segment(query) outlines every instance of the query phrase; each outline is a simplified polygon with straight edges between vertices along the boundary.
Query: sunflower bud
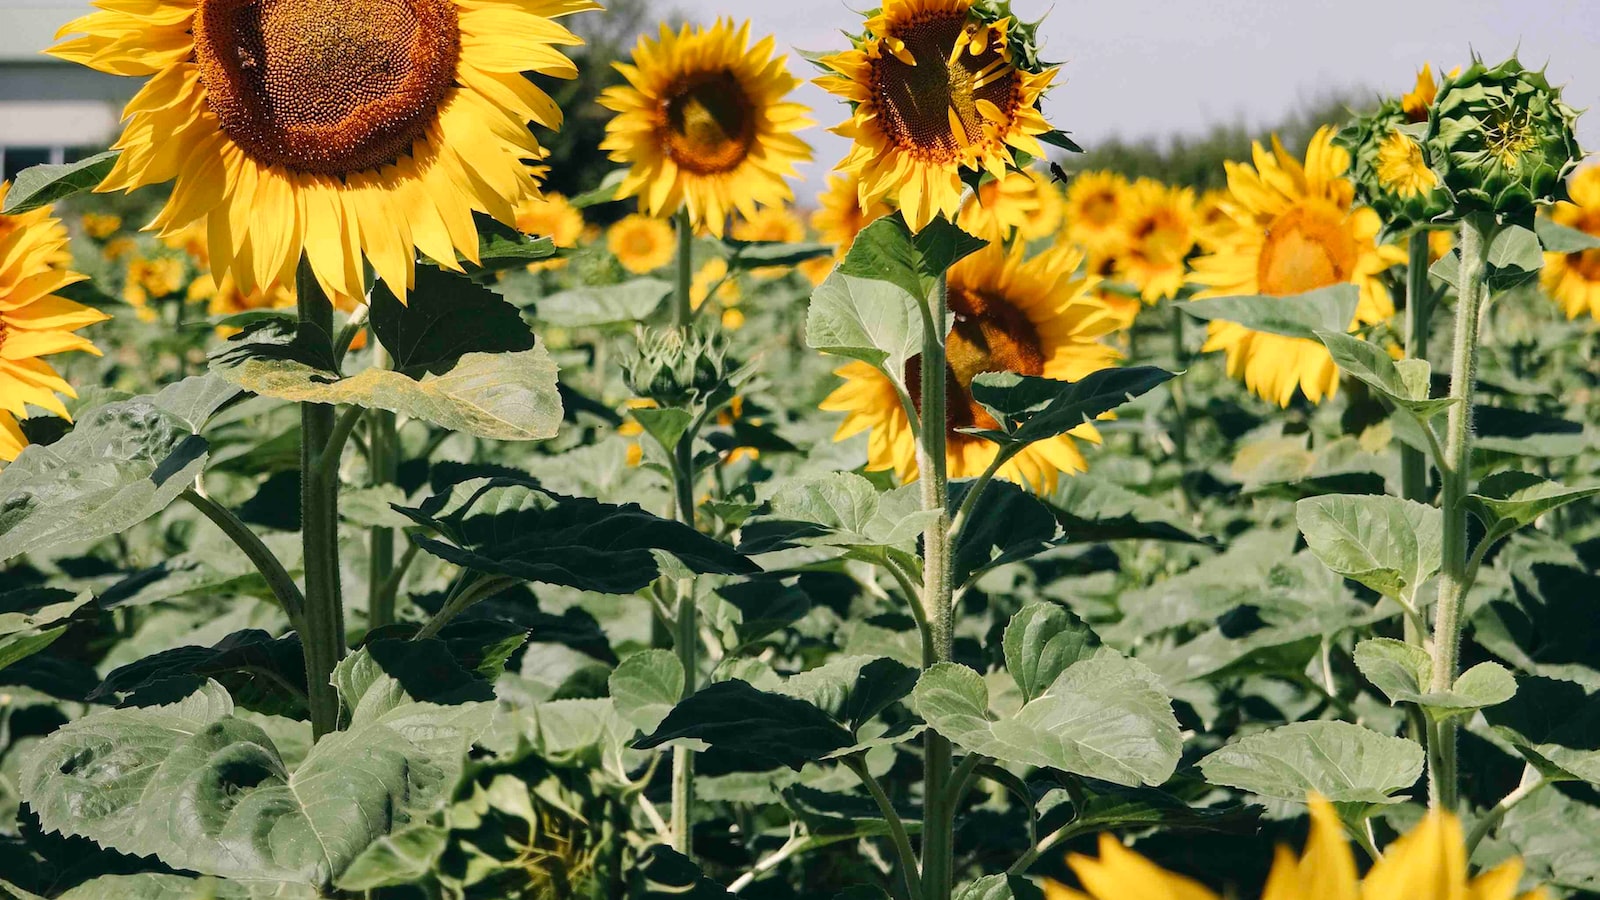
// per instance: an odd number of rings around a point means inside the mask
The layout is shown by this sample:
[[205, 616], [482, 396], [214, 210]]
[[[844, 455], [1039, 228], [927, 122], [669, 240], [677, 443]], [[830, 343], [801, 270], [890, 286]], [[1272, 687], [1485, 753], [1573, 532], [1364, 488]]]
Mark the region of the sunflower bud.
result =
[[1550, 86], [1542, 72], [1530, 72], [1514, 58], [1488, 69], [1479, 60], [1457, 76], [1445, 80], [1430, 111], [1424, 147], [1431, 166], [1453, 199], [1456, 215], [1491, 214], [1501, 221], [1530, 221], [1536, 205], [1565, 199], [1565, 180], [1581, 157], [1574, 131], [1577, 113], [1560, 99], [1560, 91]]
[[1357, 201], [1372, 208], [1384, 222], [1384, 233], [1397, 235], [1425, 226], [1452, 210], [1450, 199], [1429, 163], [1420, 135], [1421, 125], [1412, 125], [1410, 116], [1400, 101], [1389, 100], [1372, 114], [1356, 118], [1337, 135], [1336, 142], [1351, 152], [1353, 163], [1349, 175], [1355, 187]]
[[662, 407], [685, 407], [709, 398], [725, 385], [728, 379], [727, 343], [722, 334], [702, 332], [696, 329], [642, 329], [637, 333], [635, 354], [623, 364], [626, 383], [636, 396], [652, 400]]

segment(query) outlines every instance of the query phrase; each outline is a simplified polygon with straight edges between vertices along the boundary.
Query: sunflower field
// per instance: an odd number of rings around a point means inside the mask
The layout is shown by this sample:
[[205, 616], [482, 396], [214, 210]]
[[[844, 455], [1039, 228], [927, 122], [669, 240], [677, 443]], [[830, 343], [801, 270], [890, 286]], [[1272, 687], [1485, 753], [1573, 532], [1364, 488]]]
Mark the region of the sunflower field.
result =
[[[47, 52], [138, 83], [112, 149], [0, 184], [0, 896], [13, 899], [706, 900], [1502, 900], [1600, 895], [1600, 167], [1583, 168], [1573, 109], [1538, 70], [1468, 55], [1291, 143], [1266, 138], [1202, 189], [1094, 168], [1040, 102], [1065, 79], [1039, 47], [1038, 24], [1003, 0], [898, 0], [840, 17], [838, 44], [806, 57], [835, 108], [807, 109], [781, 42], [734, 20], [649, 27], [599, 76], [573, 27], [606, 14], [591, 0], [94, 0]], [[851, 149], [811, 191], [796, 192], [815, 129], [831, 126]], [[563, 124], [595, 131], [588, 156], [561, 143]]]

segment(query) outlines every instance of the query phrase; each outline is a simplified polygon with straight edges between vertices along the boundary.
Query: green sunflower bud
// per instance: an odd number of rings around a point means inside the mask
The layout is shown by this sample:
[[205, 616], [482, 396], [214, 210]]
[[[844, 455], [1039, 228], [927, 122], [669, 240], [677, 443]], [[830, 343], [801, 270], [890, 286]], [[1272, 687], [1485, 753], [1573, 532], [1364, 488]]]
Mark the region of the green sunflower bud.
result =
[[1430, 165], [1421, 139], [1423, 126], [1412, 124], [1400, 101], [1388, 100], [1373, 114], [1356, 118], [1338, 134], [1336, 142], [1350, 151], [1353, 161], [1349, 176], [1355, 187], [1357, 201], [1376, 211], [1384, 223], [1384, 235], [1399, 235], [1430, 224], [1452, 211], [1451, 200]]
[[662, 407], [686, 407], [710, 397], [724, 387], [729, 378], [726, 338], [719, 333], [708, 333], [693, 329], [641, 329], [637, 334], [635, 352], [624, 364], [625, 382], [636, 396], [652, 400]]
[[1479, 61], [1444, 83], [1430, 111], [1424, 146], [1431, 165], [1453, 199], [1456, 215], [1491, 214], [1501, 221], [1530, 222], [1536, 205], [1565, 199], [1565, 180], [1581, 158], [1574, 131], [1577, 113], [1560, 99], [1560, 91], [1550, 86], [1543, 73], [1528, 71], [1514, 58], [1488, 69]]

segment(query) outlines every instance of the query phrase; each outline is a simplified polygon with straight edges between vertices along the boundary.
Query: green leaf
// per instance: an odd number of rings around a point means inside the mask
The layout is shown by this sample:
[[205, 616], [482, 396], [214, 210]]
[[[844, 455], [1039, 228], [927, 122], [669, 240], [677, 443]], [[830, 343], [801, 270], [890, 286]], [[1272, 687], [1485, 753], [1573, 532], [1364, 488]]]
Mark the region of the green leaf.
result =
[[1174, 510], [1160, 502], [1114, 482], [1090, 473], [1078, 473], [1072, 477], [1059, 479], [1053, 492], [1044, 498], [1054, 514], [1065, 538], [1071, 541], [1094, 542], [1134, 539], [1216, 544], [1216, 539], [1195, 530]]
[[682, 437], [693, 423], [693, 415], [685, 409], [672, 407], [661, 409], [648, 409], [644, 408], [632, 410], [631, 414], [644, 430], [666, 450], [670, 451], [677, 447]]
[[704, 875], [692, 860], [663, 845], [655, 845], [647, 849], [630, 870], [631, 888], [626, 896], [640, 900], [726, 900], [734, 896]]
[[1545, 252], [1566, 254], [1577, 253], [1593, 249], [1600, 249], [1600, 237], [1561, 224], [1540, 215], [1535, 222], [1535, 230], [1540, 244]]
[[175, 900], [316, 900], [318, 892], [309, 885], [266, 881], [226, 881], [213, 878], [147, 872], [128, 875], [104, 875], [82, 883], [59, 895], [56, 900]]
[[1354, 659], [1362, 674], [1385, 694], [1392, 705], [1404, 702], [1417, 704], [1434, 720], [1444, 720], [1470, 714], [1478, 710], [1506, 702], [1517, 693], [1517, 682], [1508, 670], [1494, 662], [1480, 663], [1459, 676], [1450, 691], [1433, 692], [1426, 689], [1431, 680], [1433, 663], [1428, 651], [1394, 639], [1378, 638], [1363, 641], [1355, 648]]
[[1487, 476], [1479, 483], [1477, 491], [1464, 498], [1463, 504], [1488, 530], [1487, 540], [1495, 540], [1533, 523], [1542, 515], [1568, 504], [1600, 495], [1600, 486], [1570, 488], [1535, 475], [1518, 471], [1504, 471]]
[[860, 232], [838, 268], [837, 274], [860, 279], [886, 282], [896, 285], [916, 304], [925, 304], [935, 284], [955, 263], [987, 246], [987, 242], [967, 233], [943, 218], [936, 218], [920, 233], [913, 235], [901, 215], [896, 214], [875, 220]]
[[0, 669], [4, 669], [45, 649], [63, 634], [80, 611], [94, 599], [89, 591], [74, 595], [69, 592], [44, 589], [21, 589], [0, 594]]
[[958, 888], [953, 895], [953, 900], [1044, 900], [1045, 894], [1042, 889], [1029, 880], [1019, 875], [998, 874], [981, 877]]
[[1449, 398], [1429, 399], [1430, 369], [1426, 360], [1394, 360], [1381, 348], [1371, 343], [1341, 332], [1318, 332], [1317, 336], [1327, 348], [1336, 363], [1344, 373], [1364, 383], [1389, 401], [1426, 421], [1446, 410], [1458, 401]]
[[724, 646], [730, 651], [747, 646], [785, 628], [803, 618], [812, 608], [811, 596], [797, 585], [786, 584], [778, 578], [768, 576], [755, 578], [715, 589], [715, 599], [721, 603], [716, 611], [707, 614], [707, 621], [722, 624], [725, 633]]
[[488, 704], [445, 707], [413, 701], [394, 680], [375, 668], [363, 650], [339, 665], [340, 687], [361, 686], [360, 695], [343, 694], [349, 727], [323, 737], [291, 773], [270, 737], [256, 725], [233, 715], [233, 703], [214, 681], [186, 699], [166, 706], [96, 712], [60, 728], [39, 744], [22, 771], [22, 794], [37, 812], [44, 828], [78, 835], [130, 855], [153, 855], [172, 867], [223, 877], [294, 882], [325, 888], [376, 841], [436, 814], [449, 801], [471, 742], [488, 721]]
[[1600, 890], [1600, 807], [1579, 800], [1552, 788], [1546, 788], [1521, 802], [1508, 813], [1498, 831], [1498, 836], [1508, 841], [1539, 883], [1576, 892], [1574, 896], [1592, 895]]
[[777, 242], [747, 242], [724, 238], [723, 244], [730, 251], [727, 260], [730, 272], [747, 271], [765, 268], [789, 268], [810, 260], [833, 255], [834, 249], [831, 245], [812, 242], [793, 243]]
[[832, 473], [797, 477], [784, 483], [773, 495], [768, 514], [747, 520], [742, 535], [746, 552], [763, 552], [795, 546], [823, 546], [869, 548], [891, 547], [909, 551], [937, 513], [921, 511], [918, 489], [913, 485], [882, 493], [867, 478], [851, 473]]
[[[954, 551], [953, 578], [957, 586], [965, 585], [985, 572], [1003, 565], [1027, 559], [1058, 545], [1058, 528], [1053, 511], [1026, 490], [1009, 482], [992, 482], [974, 505]], [[952, 485], [952, 506], [958, 504], [975, 482]]]
[[619, 168], [606, 173], [596, 188], [571, 198], [570, 205], [578, 209], [584, 209], [594, 206], [615, 201], [617, 192], [627, 175], [629, 170], [625, 168]]
[[169, 386], [157, 394], [110, 403], [82, 413], [73, 431], [50, 446], [30, 445], [0, 473], [0, 563], [25, 553], [48, 550], [66, 544], [91, 541], [121, 532], [163, 511], [205, 468], [208, 443], [196, 434], [211, 415], [238, 392], [212, 376], [197, 376]]
[[562, 417], [562, 405], [556, 382], [556, 366], [543, 344], [519, 353], [470, 353], [417, 379], [396, 371], [372, 368], [345, 378], [296, 349], [291, 333], [270, 323], [237, 337], [212, 354], [212, 371], [229, 382], [255, 394], [301, 403], [347, 404], [387, 410], [424, 420], [444, 428], [488, 439], [514, 441], [540, 440], [555, 436]]
[[685, 674], [681, 663], [672, 651], [661, 649], [649, 649], [626, 657], [608, 678], [609, 691], [618, 714], [628, 723], [644, 733], [652, 733], [683, 696]]
[[343, 891], [364, 891], [422, 881], [432, 873], [444, 851], [449, 837], [447, 829], [422, 823], [391, 834], [381, 836], [360, 853], [336, 880], [336, 886]]
[[185, 697], [214, 678], [244, 707], [264, 713], [296, 716], [305, 713], [303, 650], [297, 634], [276, 638], [263, 630], [249, 629], [231, 634], [209, 647], [182, 646], [162, 651], [113, 669], [90, 694], [89, 699], [138, 706], [150, 705], [145, 697]]
[[1235, 296], [1192, 301], [1177, 304], [1177, 308], [1204, 321], [1222, 321], [1238, 323], [1252, 330], [1314, 341], [1318, 340], [1318, 332], [1346, 332], [1354, 320], [1360, 289], [1354, 284], [1340, 284], [1296, 295], [1284, 297], [1264, 296]]
[[1536, 233], [1530, 229], [1516, 225], [1501, 228], [1491, 243], [1488, 258], [1489, 265], [1496, 269], [1515, 269], [1531, 272], [1539, 270], [1543, 264], [1543, 249]]
[[821, 352], [860, 360], [883, 370], [896, 382], [904, 382], [907, 362], [921, 352], [923, 322], [917, 297], [895, 283], [847, 274], [841, 269], [837, 269], [813, 292], [806, 323], [806, 339], [808, 346]]
[[1542, 677], [1522, 677], [1515, 697], [1485, 712], [1485, 718], [1496, 733], [1511, 744], [1550, 780], [1576, 779], [1600, 785], [1600, 695], [1574, 682]]
[[1016, 765], [1044, 766], [1124, 785], [1159, 784], [1171, 776], [1179, 760], [1182, 738], [1167, 695], [1161, 690], [1156, 676], [1140, 663], [1106, 651], [1069, 666], [1045, 692], [1008, 717], [995, 717], [988, 709], [989, 692], [981, 674], [955, 663], [940, 663], [924, 672], [912, 696], [913, 709], [934, 729], [964, 749]]
[[798, 771], [808, 762], [818, 760], [855, 743], [851, 732], [813, 704], [800, 699], [760, 690], [738, 679], [712, 684], [678, 703], [653, 733], [634, 744], [637, 749], [650, 749], [674, 740], [695, 739], [735, 755], [751, 767], [742, 770], [755, 771], [785, 766]]
[[475, 264], [459, 256], [458, 263], [476, 276], [508, 270], [525, 268], [529, 264], [558, 256], [559, 252], [551, 238], [529, 236], [486, 216], [474, 216], [479, 238], [479, 261]]
[[1194, 829], [1220, 829], [1238, 827], [1253, 833], [1258, 814], [1254, 808], [1245, 806], [1213, 808], [1193, 807], [1163, 790], [1145, 787], [1129, 788], [1106, 784], [1095, 784], [1092, 792], [1073, 801], [1064, 789], [1053, 789], [1040, 799], [1037, 806], [1041, 813], [1040, 829], [1042, 833], [1070, 824], [1073, 833], [1082, 834], [1153, 826]]
[[889, 658], [854, 655], [835, 657], [825, 664], [790, 677], [777, 692], [783, 695], [806, 701], [847, 726], [853, 734], [884, 710], [910, 693], [918, 680], [918, 670]]
[[6, 215], [19, 215], [94, 188], [102, 182], [114, 166], [119, 155], [119, 151], [105, 151], [68, 164], [35, 166], [22, 170], [16, 176], [0, 213]]
[[394, 369], [417, 377], [426, 372], [442, 374], [466, 353], [504, 353], [534, 350], [536, 340], [518, 310], [497, 294], [463, 276], [435, 268], [425, 267], [417, 269], [415, 286], [403, 304], [383, 281], [376, 282], [371, 295], [370, 324], [375, 337], [391, 355]]
[[1476, 433], [1473, 450], [1509, 453], [1528, 457], [1551, 459], [1575, 456], [1587, 449], [1589, 442], [1582, 423], [1507, 407], [1477, 405], [1473, 411], [1473, 422]]
[[518, 286], [522, 279], [507, 279], [506, 290], [511, 298], [532, 306], [533, 314], [538, 320], [558, 327], [575, 328], [627, 324], [642, 321], [654, 314], [673, 290], [673, 286], [662, 279], [641, 278], [614, 285], [581, 286], [545, 296], [527, 296]]
[[1138, 366], [1097, 370], [1075, 382], [1071, 382], [1005, 372], [979, 374], [970, 385], [973, 398], [999, 422], [999, 430], [973, 429], [969, 432], [1002, 444], [1028, 444], [1058, 436], [1079, 427], [1170, 380], [1175, 374], [1155, 367]]
[[1296, 520], [1312, 552], [1332, 571], [1363, 584], [1385, 596], [1413, 605], [1417, 591], [1441, 566], [1442, 518], [1436, 507], [1388, 496], [1361, 496], [1330, 494], [1300, 500], [1296, 505]]
[[630, 594], [647, 586], [663, 572], [657, 554], [666, 553], [696, 573], [733, 575], [754, 574], [760, 570], [736, 550], [677, 522], [655, 516], [632, 504], [621, 506], [548, 492], [530, 478], [506, 476], [466, 480], [412, 508], [399, 508], [399, 512], [438, 534], [440, 538], [415, 537], [422, 549], [446, 561], [484, 573], [605, 593]]
[[1298, 722], [1243, 738], [1204, 757], [1198, 764], [1208, 782], [1237, 788], [1269, 799], [1303, 804], [1311, 792], [1317, 792], [1336, 804], [1354, 806], [1363, 811], [1373, 806], [1404, 802], [1393, 794], [1414, 785], [1423, 770], [1424, 752], [1420, 745], [1405, 739], [1384, 735], [1362, 726], [1338, 721]]
[[1003, 648], [1007, 671], [1016, 681], [1025, 701], [1036, 699], [1069, 667], [1092, 656], [1099, 645], [1099, 639], [1088, 626], [1067, 610], [1050, 603], [1036, 602], [1025, 606], [1012, 617], [1004, 632]]

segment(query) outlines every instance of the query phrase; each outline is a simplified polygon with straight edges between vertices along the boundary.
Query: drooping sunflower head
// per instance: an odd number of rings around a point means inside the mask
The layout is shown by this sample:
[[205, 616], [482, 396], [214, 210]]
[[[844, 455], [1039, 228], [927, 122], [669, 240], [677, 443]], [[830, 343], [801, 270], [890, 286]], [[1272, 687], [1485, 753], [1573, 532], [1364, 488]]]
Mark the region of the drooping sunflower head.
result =
[[[69, 270], [68, 229], [46, 207], [14, 216], [0, 215], [0, 461], [12, 461], [28, 443], [17, 421], [27, 416], [27, 406], [37, 407], [64, 418], [70, 417], [58, 394], [75, 397], [73, 389], [43, 357], [72, 350], [100, 354], [88, 339], [74, 332], [110, 317], [58, 295], [59, 291], [86, 278]], [[0, 205], [10, 190], [10, 182], [0, 182]]]
[[1065, 235], [1069, 241], [1082, 247], [1091, 256], [1106, 256], [1120, 248], [1126, 241], [1126, 213], [1129, 182], [1120, 174], [1101, 171], [1087, 171], [1076, 175], [1065, 191]]
[[682, 207], [693, 225], [721, 237], [730, 213], [754, 216], [758, 205], [780, 204], [793, 198], [784, 177], [794, 174], [796, 163], [811, 160], [811, 150], [794, 132], [811, 125], [806, 107], [783, 99], [799, 84], [786, 68], [786, 57], [773, 55], [775, 42], [770, 36], [750, 47], [748, 23], [736, 26], [731, 20], [720, 20], [708, 29], [685, 25], [676, 33], [663, 24], [658, 38], [640, 37], [630, 64], [616, 64], [628, 83], [605, 90], [598, 102], [618, 114], [607, 125], [607, 137], [601, 145], [614, 161], [632, 166], [617, 195], [638, 198], [642, 210], [654, 216], [670, 216]]
[[[1563, 309], [1570, 320], [1586, 312], [1593, 317], [1600, 318], [1600, 248], [1572, 253], [1546, 253], [1541, 278], [1544, 289]], [[1558, 203], [1550, 211], [1551, 218], [1560, 224], [1600, 237], [1600, 167], [1590, 167], [1579, 171], [1569, 180], [1570, 201]]]
[[66, 25], [52, 55], [114, 74], [150, 77], [126, 109], [119, 159], [100, 190], [131, 189], [172, 180], [172, 197], [151, 226], [169, 234], [203, 218], [209, 233], [215, 279], [231, 273], [244, 290], [256, 290], [287, 279], [303, 253], [326, 293], [360, 296], [364, 259], [399, 294], [411, 285], [416, 251], [448, 266], [478, 258], [475, 211], [511, 224], [518, 201], [537, 192], [530, 163], [545, 155], [526, 124], [559, 127], [561, 111], [523, 72], [573, 78], [577, 69], [557, 48], [582, 42], [552, 19], [597, 7], [591, 0], [536, 0], [527, 4], [470, 0], [148, 0], [114, 4]]
[[1038, 65], [1031, 30], [992, 4], [961, 0], [887, 0], [881, 9], [868, 14], [865, 33], [854, 40], [854, 48], [819, 61], [830, 73], [816, 82], [852, 106], [852, 118], [833, 130], [855, 142], [840, 168], [859, 177], [863, 207], [885, 198], [898, 205], [912, 231], [919, 232], [937, 216], [953, 219], [960, 213], [963, 170], [987, 172], [998, 179], [1016, 164], [1015, 150], [1043, 158], [1038, 136], [1052, 131], [1038, 107], [1057, 70]]
[[1166, 185], [1150, 179], [1141, 179], [1129, 189], [1125, 224], [1126, 240], [1124, 248], [1115, 258], [1115, 275], [1137, 287], [1145, 303], [1174, 297], [1184, 284], [1187, 272], [1185, 261], [1195, 246], [1195, 197], [1192, 189]]
[[1514, 57], [1489, 69], [1478, 60], [1458, 75], [1446, 79], [1430, 109], [1425, 143], [1428, 160], [1453, 200], [1456, 215], [1491, 214], [1501, 221], [1529, 223], [1536, 206], [1565, 199], [1565, 180], [1583, 157], [1575, 136], [1576, 112], [1561, 99], [1561, 92], [1549, 84], [1543, 73], [1526, 70]]
[[[1291, 296], [1338, 284], [1351, 282], [1361, 289], [1353, 326], [1384, 321], [1394, 314], [1393, 302], [1379, 274], [1404, 258], [1400, 248], [1375, 243], [1382, 223], [1373, 209], [1353, 207], [1354, 186], [1343, 176], [1350, 164], [1349, 154], [1333, 143], [1333, 130], [1324, 127], [1312, 137], [1303, 163], [1290, 155], [1275, 138], [1271, 152], [1257, 144], [1252, 165], [1229, 162], [1227, 168], [1231, 200], [1224, 205], [1234, 225], [1213, 251], [1192, 261], [1192, 280], [1202, 287], [1195, 299], [1235, 295]], [[1228, 371], [1263, 398], [1286, 406], [1298, 390], [1315, 403], [1337, 390], [1338, 370], [1326, 350], [1319, 342], [1253, 331], [1235, 323], [1213, 322], [1204, 350], [1226, 350]]]
[[[993, 245], [953, 266], [948, 275], [948, 296], [955, 323], [947, 337], [947, 461], [951, 477], [976, 477], [996, 458], [997, 446], [960, 429], [996, 427], [992, 416], [972, 399], [970, 387], [977, 374], [1003, 371], [1072, 381], [1113, 364], [1118, 354], [1099, 340], [1118, 326], [1105, 305], [1091, 295], [1091, 281], [1077, 276], [1082, 255], [1067, 248], [1055, 248], [1028, 260], [1020, 244], [1007, 251]], [[893, 471], [905, 482], [918, 476], [909, 421], [892, 382], [866, 363], [850, 363], [837, 372], [847, 380], [824, 401], [822, 409], [847, 413], [835, 439], [869, 431], [868, 468]], [[1087, 466], [1075, 440], [1099, 441], [1099, 434], [1090, 424], [1065, 435], [1034, 444], [1000, 469], [1000, 476], [1044, 491], [1053, 486], [1059, 473], [1076, 473]], [[911, 359], [903, 373], [914, 403], [920, 408], [921, 359]]]
[[1426, 127], [1413, 124], [1400, 102], [1390, 100], [1382, 104], [1374, 113], [1356, 118], [1338, 134], [1337, 143], [1352, 154], [1353, 164], [1350, 173], [1358, 201], [1376, 211], [1383, 221], [1385, 234], [1401, 234], [1414, 228], [1425, 227], [1445, 216], [1451, 209], [1450, 199], [1430, 165], [1421, 138]]
[[607, 232], [607, 247], [624, 269], [635, 274], [643, 274], [655, 271], [671, 262], [675, 253], [674, 232], [672, 226], [660, 219], [640, 214], [630, 214], [612, 225]]
[[[1385, 848], [1380, 859], [1360, 878], [1344, 826], [1333, 804], [1315, 795], [1310, 800], [1311, 828], [1300, 857], [1280, 846], [1260, 896], [1265, 900], [1515, 900], [1543, 900], [1545, 893], [1539, 889], [1517, 896], [1523, 862], [1515, 857], [1471, 878], [1461, 823], [1449, 813], [1432, 811], [1416, 826]], [[1165, 870], [1107, 834], [1100, 837], [1097, 857], [1071, 853], [1066, 861], [1081, 885], [1081, 891], [1049, 879], [1044, 883], [1046, 900], [1123, 900], [1130, 897], [1166, 897], [1190, 900], [1218, 900], [1218, 895], [1197, 881]]]

